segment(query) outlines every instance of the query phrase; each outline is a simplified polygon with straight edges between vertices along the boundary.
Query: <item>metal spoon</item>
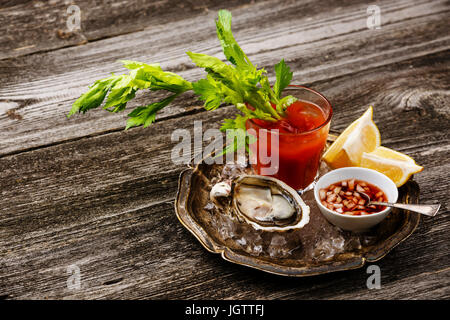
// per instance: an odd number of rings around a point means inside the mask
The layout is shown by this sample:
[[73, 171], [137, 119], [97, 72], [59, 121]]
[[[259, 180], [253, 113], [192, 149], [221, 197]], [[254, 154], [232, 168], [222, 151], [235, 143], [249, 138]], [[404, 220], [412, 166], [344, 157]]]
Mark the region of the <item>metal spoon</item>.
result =
[[358, 192], [361, 196], [363, 198], [367, 201], [366, 206], [373, 205], [378, 205], [391, 207], [403, 209], [415, 212], [429, 216], [435, 216], [440, 208], [440, 204], [407, 204], [397, 203], [381, 202], [371, 201], [370, 197], [366, 194], [363, 192]]

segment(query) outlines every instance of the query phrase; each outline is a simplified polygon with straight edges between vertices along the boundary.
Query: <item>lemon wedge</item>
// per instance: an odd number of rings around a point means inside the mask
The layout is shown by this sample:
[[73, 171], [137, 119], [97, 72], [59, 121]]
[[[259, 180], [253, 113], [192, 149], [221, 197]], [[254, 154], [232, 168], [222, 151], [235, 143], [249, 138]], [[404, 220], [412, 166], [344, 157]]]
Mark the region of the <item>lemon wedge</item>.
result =
[[377, 148], [372, 152], [368, 153], [364, 152], [361, 159], [361, 166], [367, 168], [376, 170], [386, 175], [399, 187], [408, 181], [412, 174], [422, 171], [423, 167], [419, 166], [412, 158], [406, 155], [388, 148], [382, 146]]
[[371, 106], [363, 115], [348, 126], [324, 154], [322, 158], [332, 169], [351, 166], [358, 166], [376, 170], [386, 175], [399, 187], [408, 181], [412, 174], [422, 171], [424, 167], [418, 166], [412, 158], [404, 154], [382, 146], [380, 146], [381, 142], [379, 130], [373, 121], [373, 108]]
[[369, 107], [367, 111], [363, 115], [348, 126], [324, 154], [322, 158], [330, 167], [336, 169], [336, 168], [352, 166], [360, 166], [363, 153], [368, 153], [373, 151], [380, 146], [381, 140], [379, 131], [372, 119], [373, 117], [373, 108]]

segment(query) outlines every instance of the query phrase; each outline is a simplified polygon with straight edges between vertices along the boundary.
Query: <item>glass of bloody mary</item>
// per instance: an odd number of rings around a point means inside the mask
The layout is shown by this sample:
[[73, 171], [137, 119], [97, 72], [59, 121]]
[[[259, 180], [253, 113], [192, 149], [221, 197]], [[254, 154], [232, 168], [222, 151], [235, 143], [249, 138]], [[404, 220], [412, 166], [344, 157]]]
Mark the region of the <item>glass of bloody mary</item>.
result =
[[[326, 143], [332, 114], [332, 107], [328, 100], [321, 94], [311, 89], [301, 86], [291, 85], [283, 91], [283, 95], [293, 95], [298, 100], [286, 108], [285, 117], [275, 122], [266, 121], [258, 119], [251, 119], [247, 121], [246, 126], [249, 133], [256, 136], [256, 140], [250, 146], [250, 161], [257, 174], [270, 175], [283, 181], [293, 188], [299, 191], [307, 191], [314, 181], [318, 171], [321, 155]], [[268, 163], [267, 159], [277, 159], [277, 169], [265, 170], [274, 163]], [[273, 143], [276, 139], [277, 143]]]

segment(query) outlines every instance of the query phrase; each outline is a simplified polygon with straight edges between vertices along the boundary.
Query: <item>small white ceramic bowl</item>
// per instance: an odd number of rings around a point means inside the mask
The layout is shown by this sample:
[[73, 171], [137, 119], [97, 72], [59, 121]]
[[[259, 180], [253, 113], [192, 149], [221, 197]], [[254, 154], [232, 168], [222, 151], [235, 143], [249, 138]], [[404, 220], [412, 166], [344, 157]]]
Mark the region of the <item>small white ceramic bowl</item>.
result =
[[324, 217], [331, 223], [345, 230], [356, 232], [363, 232], [378, 224], [387, 216], [391, 209], [389, 207], [379, 212], [373, 213], [369, 215], [356, 216], [346, 215], [330, 210], [321, 204], [319, 194], [319, 189], [326, 188], [332, 184], [344, 180], [353, 179], [362, 180], [372, 184], [378, 187], [386, 194], [388, 201], [395, 203], [398, 197], [398, 190], [396, 186], [390, 178], [383, 174], [374, 170], [360, 167], [345, 167], [328, 172], [318, 180], [314, 188], [314, 193], [315, 199]]

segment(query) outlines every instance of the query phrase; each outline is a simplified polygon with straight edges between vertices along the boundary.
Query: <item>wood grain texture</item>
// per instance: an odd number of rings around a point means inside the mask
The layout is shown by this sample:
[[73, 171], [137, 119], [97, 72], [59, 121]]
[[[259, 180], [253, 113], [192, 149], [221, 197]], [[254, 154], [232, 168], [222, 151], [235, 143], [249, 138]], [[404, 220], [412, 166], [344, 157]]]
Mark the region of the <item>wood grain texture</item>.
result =
[[[110, 72], [120, 73], [124, 72], [117, 60], [123, 58], [152, 62], [159, 61], [165, 69], [178, 72], [188, 80], [194, 81], [202, 77], [203, 72], [191, 64], [184, 52], [188, 49], [222, 57], [215, 33], [214, 21], [216, 13], [213, 9], [206, 13], [195, 16], [180, 17], [178, 11], [173, 11], [178, 20], [154, 25], [149, 29], [98, 41], [81, 46], [67, 48], [0, 61], [0, 72], [4, 75], [0, 80], [0, 127], [0, 156], [73, 140], [89, 135], [93, 136], [124, 129], [126, 114], [109, 114], [102, 110], [94, 110], [85, 115], [67, 119], [66, 114], [77, 97], [95, 80], [106, 76]], [[259, 2], [233, 10], [235, 36], [253, 61], [269, 70], [269, 76], [273, 78], [273, 66], [283, 56], [295, 72], [297, 84], [315, 85], [315, 83], [403, 60], [450, 49], [447, 14], [450, 7], [445, 1], [423, 1], [379, 2], [383, 12], [383, 26], [381, 30], [369, 30], [366, 25], [366, 3], [351, 1], [324, 3], [329, 8], [326, 12], [313, 1], [298, 2], [288, 1], [279, 3]], [[193, 96], [188, 94], [158, 114], [159, 120], [195, 112], [202, 108]], [[142, 93], [130, 104], [129, 109], [148, 102], [151, 97], [146, 93]]]
[[[367, 274], [365, 269], [300, 279], [293, 279], [267, 274], [223, 261], [219, 256], [208, 253], [176, 219], [173, 206], [178, 174], [184, 168], [169, 161], [172, 147], [171, 134], [174, 128], [185, 128], [192, 131], [194, 120], [204, 120], [203, 129], [217, 127], [220, 120], [234, 113], [234, 107], [224, 107], [217, 110], [163, 119], [150, 128], [114, 131], [5, 156], [0, 159], [1, 202], [0, 212], [0, 296], [9, 299], [29, 298], [72, 299], [300, 299], [320, 299], [359, 298], [392, 299], [397, 298], [450, 299], [449, 281], [448, 188], [450, 182], [448, 171], [450, 120], [448, 111], [450, 82], [449, 71], [449, 50], [374, 67], [314, 82], [313, 88], [322, 92], [332, 101], [334, 112], [332, 129], [339, 131], [364, 112], [369, 104], [375, 105], [374, 119], [381, 131], [383, 145], [409, 154], [427, 169], [415, 177], [421, 187], [422, 200], [439, 200], [443, 205], [441, 213], [433, 218], [424, 218], [416, 232], [381, 261], [377, 262], [382, 271], [382, 289], [375, 291], [366, 289]], [[67, 267], [76, 264], [81, 270], [81, 290], [67, 289]]]
[[[68, 1], [55, 0], [51, 1], [25, 1], [10, 1], [4, 4], [0, 3], [0, 54], [0, 59], [53, 50], [60, 48], [81, 45], [89, 42], [146, 29], [161, 24], [168, 24], [179, 19], [180, 14], [185, 18], [189, 18], [206, 13], [210, 10], [217, 10], [221, 8], [223, 1], [211, 0], [182, 1], [168, 0], [149, 1], [141, 0], [113, 1], [105, 0], [90, 1], [86, 0]], [[66, 22], [74, 16], [74, 11], [68, 11], [69, 5], [77, 5], [80, 11], [80, 27], [71, 30]], [[227, 6], [233, 8], [246, 5], [249, 1], [233, 1], [227, 1]]]

